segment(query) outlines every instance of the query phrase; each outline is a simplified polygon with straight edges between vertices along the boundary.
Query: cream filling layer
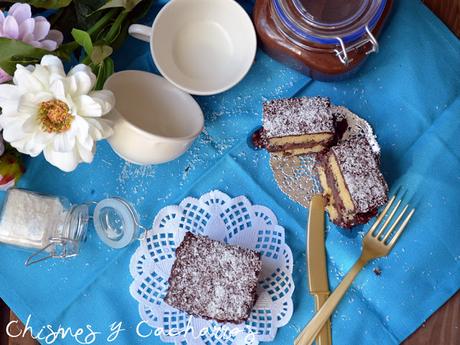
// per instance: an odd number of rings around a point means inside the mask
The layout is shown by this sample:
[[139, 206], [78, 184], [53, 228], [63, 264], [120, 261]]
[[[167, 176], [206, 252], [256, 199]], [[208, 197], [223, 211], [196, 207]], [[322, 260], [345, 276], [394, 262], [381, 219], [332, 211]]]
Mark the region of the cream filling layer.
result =
[[335, 157], [334, 154], [330, 154], [328, 160], [328, 167], [332, 173], [335, 181], [337, 185], [337, 192], [344, 206], [347, 213], [354, 213], [355, 207], [350, 194], [347, 187], [339, 166]]
[[277, 137], [269, 138], [268, 141], [270, 145], [277, 146], [282, 146], [286, 145], [314, 143], [323, 142], [332, 139], [333, 135], [330, 133], [318, 133], [316, 134], [310, 134], [294, 136]]
[[316, 146], [305, 148], [301, 148], [289, 149], [283, 150], [284, 155], [285, 154], [292, 155], [297, 155], [309, 153], [315, 153], [320, 152], [325, 149], [323, 145], [316, 145]]
[[318, 172], [320, 183], [323, 189], [323, 192], [327, 198], [329, 202], [327, 204], [325, 208], [328, 213], [330, 217], [333, 221], [338, 219], [339, 217], [338, 211], [335, 206], [335, 201], [332, 190], [327, 181], [326, 175], [324, 170], [322, 167], [318, 167]]

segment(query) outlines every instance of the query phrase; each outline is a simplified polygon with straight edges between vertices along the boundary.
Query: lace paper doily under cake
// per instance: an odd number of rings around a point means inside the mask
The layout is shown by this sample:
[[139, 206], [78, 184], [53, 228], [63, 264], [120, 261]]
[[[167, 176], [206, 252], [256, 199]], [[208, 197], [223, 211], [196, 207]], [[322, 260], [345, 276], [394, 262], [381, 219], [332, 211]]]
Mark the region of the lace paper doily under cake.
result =
[[[145, 323], [155, 328], [162, 341], [178, 344], [209, 345], [255, 344], [263, 341], [272, 341], [275, 337], [278, 328], [287, 324], [293, 313], [292, 294], [295, 286], [292, 278], [293, 262], [291, 250], [285, 242], [285, 230], [277, 222], [276, 217], [270, 209], [259, 205], [252, 205], [248, 199], [243, 196], [232, 198], [218, 190], [203, 195], [200, 199], [188, 197], [178, 205], [164, 207], [157, 215], [151, 230], [147, 231], [138, 248], [130, 260], [130, 272], [134, 280], [130, 287], [130, 294], [138, 301], [140, 316]], [[182, 240], [187, 231], [213, 239], [255, 250], [261, 254], [263, 264], [257, 290], [257, 300], [248, 320], [241, 325], [227, 324], [220, 324], [214, 321], [191, 316], [166, 304], [164, 300], [168, 287], [168, 280], [175, 257], [175, 250]]]
[[[286, 155], [270, 153], [270, 165], [279, 188], [292, 200], [308, 208], [312, 196], [322, 192], [318, 177], [314, 167], [316, 163], [316, 155], [312, 154], [293, 156], [287, 156]], [[380, 156], [380, 149], [372, 129], [368, 122], [344, 107], [340, 106], [332, 106], [336, 121], [346, 126], [340, 136], [339, 140], [344, 140], [357, 135], [364, 135], [370, 144], [376, 156]]]

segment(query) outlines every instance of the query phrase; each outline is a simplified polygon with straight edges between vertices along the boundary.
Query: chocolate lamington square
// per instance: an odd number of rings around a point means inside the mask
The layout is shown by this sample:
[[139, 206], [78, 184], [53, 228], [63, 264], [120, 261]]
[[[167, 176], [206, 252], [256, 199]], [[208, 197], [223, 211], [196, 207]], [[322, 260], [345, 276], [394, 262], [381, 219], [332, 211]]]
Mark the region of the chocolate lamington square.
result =
[[256, 292], [258, 277], [262, 267], [260, 254], [255, 251], [227, 244], [187, 232], [182, 242], [176, 250], [176, 259], [172, 268], [169, 280], [169, 288], [164, 301], [172, 306], [189, 314], [206, 319], [211, 319], [220, 322], [241, 323], [248, 319], [256, 300]]
[[281, 152], [287, 155], [297, 155], [301, 154], [322, 152], [333, 144], [335, 137], [335, 133], [334, 118], [330, 103], [328, 98], [320, 97], [303, 97], [301, 98], [278, 99], [265, 102], [263, 106], [263, 133], [267, 150], [273, 152]]
[[366, 138], [362, 136], [357, 136], [341, 141], [327, 152], [318, 156], [317, 168], [321, 184], [328, 201], [326, 208], [332, 221], [342, 227], [349, 228], [355, 225], [364, 223], [377, 214], [378, 208], [387, 202], [388, 187], [379, 168], [379, 162]]

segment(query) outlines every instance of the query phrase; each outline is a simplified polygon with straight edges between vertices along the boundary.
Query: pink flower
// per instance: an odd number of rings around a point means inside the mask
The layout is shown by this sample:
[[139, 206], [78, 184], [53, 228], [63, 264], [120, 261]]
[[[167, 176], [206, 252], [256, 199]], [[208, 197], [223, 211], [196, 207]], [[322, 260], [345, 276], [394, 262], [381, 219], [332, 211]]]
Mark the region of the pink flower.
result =
[[12, 78], [12, 77], [1, 68], [0, 69], [0, 84], [7, 82], [13, 79]]
[[[10, 8], [6, 17], [0, 9], [0, 37], [23, 41], [24, 42], [35, 47], [45, 49], [49, 51], [54, 51], [63, 42], [63, 34], [57, 30], [50, 30], [50, 24], [45, 17], [38, 16], [33, 18], [30, 5], [21, 3], [15, 3]], [[0, 81], [2, 74], [0, 70]]]

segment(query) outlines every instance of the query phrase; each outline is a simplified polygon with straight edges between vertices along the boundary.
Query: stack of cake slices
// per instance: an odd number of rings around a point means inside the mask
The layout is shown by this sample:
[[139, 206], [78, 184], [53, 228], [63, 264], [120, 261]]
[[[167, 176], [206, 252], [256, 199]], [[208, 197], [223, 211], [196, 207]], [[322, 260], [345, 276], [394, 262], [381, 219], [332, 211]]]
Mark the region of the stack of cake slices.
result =
[[363, 137], [358, 136], [341, 141], [336, 145], [317, 157], [317, 169], [323, 190], [328, 199], [326, 208], [332, 221], [338, 225], [346, 228], [350, 228], [355, 225], [365, 223], [375, 216], [379, 207], [387, 202], [387, 196], [388, 188], [383, 176], [380, 171], [377, 157], [373, 154], [369, 142]]
[[342, 138], [344, 121], [337, 122], [337, 109], [347, 109], [331, 105], [327, 98], [319, 97], [304, 97], [300, 98], [270, 100], [263, 105], [263, 126], [262, 135], [266, 149], [271, 152], [286, 155], [317, 154], [317, 170], [324, 193], [328, 201], [326, 208], [332, 221], [341, 227], [350, 228], [356, 225], [365, 223], [377, 213], [378, 208], [387, 202], [388, 187], [380, 170], [379, 159], [365, 134], [360, 134]]

